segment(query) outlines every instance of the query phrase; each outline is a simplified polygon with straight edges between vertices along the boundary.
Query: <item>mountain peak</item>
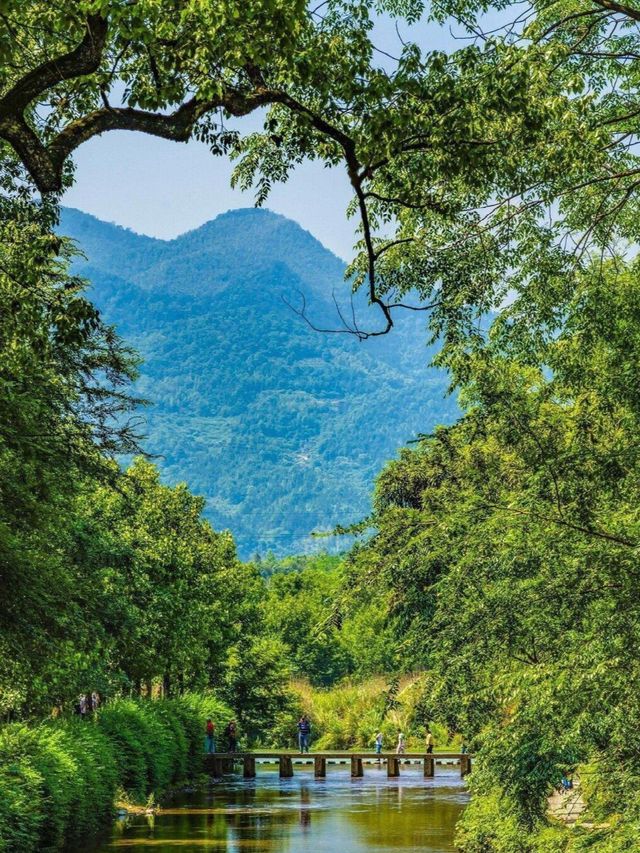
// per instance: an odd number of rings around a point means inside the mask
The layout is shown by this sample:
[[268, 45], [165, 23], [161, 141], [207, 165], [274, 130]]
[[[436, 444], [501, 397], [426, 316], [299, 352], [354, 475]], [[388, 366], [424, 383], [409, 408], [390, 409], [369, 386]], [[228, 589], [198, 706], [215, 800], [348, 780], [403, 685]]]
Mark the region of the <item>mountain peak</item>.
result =
[[348, 289], [344, 282], [344, 263], [297, 223], [270, 210], [251, 208], [229, 210], [202, 225], [171, 240], [160, 240], [142, 235], [116, 225], [106, 223], [75, 209], [63, 208], [60, 230], [75, 237], [89, 258], [89, 264], [77, 264], [78, 272], [92, 274], [96, 269], [113, 271], [114, 259], [120, 259], [119, 273], [144, 290], [199, 295], [218, 293], [238, 279], [238, 270], [243, 270], [245, 282], [255, 281], [267, 271], [271, 271], [271, 283], [281, 280], [324, 302], [331, 299], [331, 292]]
[[302, 250], [319, 252], [325, 257], [330, 257], [343, 268], [345, 263], [323, 245], [314, 235], [292, 219], [268, 209], [251, 207], [234, 209], [229, 210], [195, 228], [175, 238], [172, 242], [185, 243], [206, 239], [211, 235], [224, 235], [226, 239], [231, 236], [241, 242], [248, 236], [261, 240], [272, 240], [277, 236], [277, 240], [288, 239], [296, 241]]
[[221, 230], [248, 228], [268, 232], [276, 230], [290, 231], [295, 234], [302, 235], [326, 253], [332, 255], [340, 264], [344, 263], [328, 249], [311, 233], [294, 220], [267, 208], [250, 207], [230, 209], [173, 238], [167, 239], [150, 236], [114, 222], [108, 222], [82, 210], [70, 207], [61, 207], [60, 229], [63, 233], [67, 230], [75, 234], [79, 231], [90, 235], [92, 231], [99, 231], [102, 238], [144, 241], [153, 241], [156, 245], [178, 243], [200, 234], [207, 234]]
[[208, 516], [216, 527], [232, 529], [244, 558], [256, 550], [284, 553], [310, 548], [309, 531], [358, 520], [367, 514], [374, 475], [396, 448], [420, 432], [428, 432], [443, 418], [450, 419], [456, 403], [441, 399], [447, 384], [444, 375], [431, 373], [428, 382], [423, 332], [398, 329], [381, 344], [360, 346], [351, 335], [322, 335], [313, 331], [283, 303], [280, 294], [296, 303], [299, 289], [309, 296], [310, 315], [331, 327], [340, 325], [331, 299], [332, 289], [348, 292], [343, 264], [298, 224], [269, 210], [234, 209], [171, 241], [153, 240], [72, 210], [62, 216], [62, 230], [77, 240], [86, 255], [74, 268], [92, 280], [91, 295], [104, 315], [145, 358], [135, 392], [155, 404], [145, 411], [148, 452], [160, 456], [162, 473], [171, 483], [186, 480], [192, 489], [206, 497]]

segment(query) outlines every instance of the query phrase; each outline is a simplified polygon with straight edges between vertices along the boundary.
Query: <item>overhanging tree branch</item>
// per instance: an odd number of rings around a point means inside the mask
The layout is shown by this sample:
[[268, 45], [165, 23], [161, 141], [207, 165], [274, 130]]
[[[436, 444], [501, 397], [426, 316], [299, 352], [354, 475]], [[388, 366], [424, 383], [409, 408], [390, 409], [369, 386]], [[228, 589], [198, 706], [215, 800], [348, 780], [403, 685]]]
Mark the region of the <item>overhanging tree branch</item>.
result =
[[0, 98], [0, 137], [12, 146], [29, 172], [37, 187], [42, 193], [57, 192], [62, 189], [64, 164], [72, 152], [88, 139], [110, 130], [126, 130], [137, 131], [176, 141], [188, 141], [199, 118], [213, 110], [221, 107], [234, 116], [245, 115], [259, 107], [282, 99], [282, 95], [261, 85], [251, 92], [243, 92], [236, 88], [229, 88], [218, 97], [211, 99], [192, 98], [169, 114], [130, 108], [113, 108], [105, 100], [105, 106], [70, 122], [52, 139], [46, 143], [40, 138], [27, 119], [26, 112], [30, 105], [60, 83], [93, 74], [99, 69], [107, 42], [109, 25], [106, 19], [98, 15], [89, 15], [86, 20], [85, 34], [79, 44], [73, 50], [43, 63], [27, 74]]
[[640, 11], [628, 5], [619, 3], [614, 0], [593, 0], [594, 3], [603, 8], [615, 13], [621, 14], [634, 20], [640, 21]]
[[44, 144], [22, 115], [0, 118], [0, 136], [12, 145], [25, 165], [39, 190], [44, 193], [59, 191], [62, 187], [63, 165], [74, 150], [94, 136], [113, 130], [125, 130], [141, 132], [170, 140], [186, 142], [190, 137], [199, 118], [217, 108], [223, 108], [236, 117], [245, 115], [258, 107], [279, 100], [279, 93], [267, 90], [244, 94], [238, 91], [231, 91], [218, 98], [211, 100], [190, 99], [171, 114], [155, 113], [137, 109], [104, 107], [70, 123], [56, 136], [48, 144]]
[[20, 79], [0, 100], [0, 119], [11, 116], [15, 117], [22, 114], [29, 104], [45, 91], [64, 81], [91, 74], [98, 70], [107, 41], [108, 29], [108, 21], [100, 15], [88, 15], [86, 21], [86, 32], [80, 43], [71, 51], [43, 63]]

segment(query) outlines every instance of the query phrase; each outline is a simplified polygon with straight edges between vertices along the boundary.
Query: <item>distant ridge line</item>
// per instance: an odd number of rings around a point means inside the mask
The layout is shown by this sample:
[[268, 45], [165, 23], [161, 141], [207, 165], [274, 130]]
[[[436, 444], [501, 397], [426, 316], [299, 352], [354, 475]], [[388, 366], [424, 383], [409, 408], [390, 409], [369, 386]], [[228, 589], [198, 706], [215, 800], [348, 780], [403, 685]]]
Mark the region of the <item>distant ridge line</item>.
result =
[[250, 207], [232, 208], [220, 213], [196, 226], [171, 237], [167, 238], [151, 235], [111, 220], [104, 220], [92, 213], [70, 206], [64, 206], [60, 208], [63, 220], [65, 216], [78, 214], [87, 217], [103, 226], [107, 226], [146, 240], [152, 240], [164, 244], [169, 244], [194, 234], [228, 217], [239, 218], [256, 215], [259, 217], [272, 218], [294, 226], [320, 244], [324, 250], [331, 254], [342, 264], [346, 266], [347, 261], [325, 246], [319, 238], [295, 220], [269, 208], [259, 207]]

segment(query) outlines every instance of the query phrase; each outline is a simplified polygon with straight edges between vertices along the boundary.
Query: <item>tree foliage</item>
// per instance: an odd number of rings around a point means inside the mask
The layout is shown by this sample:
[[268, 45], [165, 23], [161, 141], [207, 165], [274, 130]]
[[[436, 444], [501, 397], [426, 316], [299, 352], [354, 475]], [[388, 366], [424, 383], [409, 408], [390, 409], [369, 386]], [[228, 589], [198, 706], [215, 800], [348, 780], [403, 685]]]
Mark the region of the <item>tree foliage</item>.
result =
[[[499, 353], [480, 357], [473, 363], [472, 380], [464, 389], [465, 414], [455, 426], [440, 429], [388, 466], [378, 481], [375, 522], [378, 531], [362, 555], [364, 569], [377, 568], [392, 593], [395, 612], [418, 660], [433, 673], [426, 705], [480, 750], [474, 785], [475, 798], [463, 821], [464, 850], [534, 850], [544, 836], [548, 795], [564, 773], [583, 764], [592, 817], [610, 820], [606, 850], [631, 831], [636, 819], [637, 646], [640, 617], [636, 593], [638, 531], [638, 400], [633, 375], [638, 358], [640, 289], [637, 264], [618, 263], [592, 269], [581, 276], [560, 334], [540, 349], [538, 367]], [[506, 842], [502, 832], [520, 838], [521, 849]], [[498, 796], [502, 818], [496, 819]]]
[[72, 597], [73, 577], [65, 561], [67, 521], [78, 485], [87, 477], [106, 479], [109, 475], [109, 455], [136, 450], [138, 437], [129, 416], [136, 403], [126, 388], [135, 374], [135, 359], [82, 293], [85, 284], [67, 274], [64, 245], [51, 232], [51, 210], [36, 207], [18, 196], [6, 195], [1, 202], [0, 305], [0, 576], [3, 592], [0, 625], [3, 676], [18, 689], [24, 689], [22, 666], [26, 655], [32, 663], [43, 662], [68, 633], [68, 618], [63, 611]]
[[191, 495], [184, 484], [173, 488], [162, 485], [156, 467], [138, 458], [118, 483], [117, 491], [109, 486], [92, 489], [81, 497], [77, 520], [75, 550], [78, 561], [88, 573], [94, 594], [92, 621], [108, 625], [104, 657], [128, 684], [136, 685], [162, 677], [168, 691], [178, 686], [205, 687], [220, 680], [226, 650], [240, 634], [252, 578], [237, 562], [230, 534], [216, 534], [201, 517], [203, 501]]
[[353, 607], [346, 569], [340, 557], [318, 556], [286, 558], [280, 561], [267, 560], [260, 563], [262, 571], [268, 573], [268, 587], [262, 604], [266, 629], [282, 640], [293, 674], [317, 686], [330, 686], [348, 677], [360, 679], [397, 670], [405, 666], [399, 654], [392, 618], [388, 619], [384, 589], [374, 590], [368, 596], [360, 595], [357, 609]]

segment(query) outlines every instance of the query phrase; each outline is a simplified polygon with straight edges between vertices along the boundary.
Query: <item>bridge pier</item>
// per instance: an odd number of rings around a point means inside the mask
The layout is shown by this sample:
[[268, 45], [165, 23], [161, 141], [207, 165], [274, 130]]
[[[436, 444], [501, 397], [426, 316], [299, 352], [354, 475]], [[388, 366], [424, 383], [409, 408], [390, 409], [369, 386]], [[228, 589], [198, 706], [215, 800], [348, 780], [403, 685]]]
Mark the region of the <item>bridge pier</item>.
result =
[[400, 763], [422, 762], [424, 778], [430, 778], [435, 775], [436, 761], [460, 761], [460, 773], [463, 778], [471, 773], [473, 756], [467, 753], [445, 753], [431, 754], [419, 753], [401, 754], [343, 753], [333, 752], [319, 753], [303, 756], [291, 753], [249, 753], [241, 752], [233, 755], [228, 753], [203, 754], [203, 770], [217, 779], [232, 773], [242, 764], [242, 773], [245, 779], [252, 779], [256, 777], [257, 760], [277, 761], [279, 765], [279, 774], [281, 778], [291, 778], [294, 774], [293, 762], [302, 760], [309, 764], [313, 761], [315, 779], [324, 779], [327, 775], [327, 762], [350, 765], [351, 778], [358, 778], [363, 776], [365, 762], [371, 763], [385, 761], [387, 765], [387, 777], [392, 778], [400, 777]]
[[293, 766], [291, 758], [289, 755], [279, 755], [279, 774], [280, 778], [289, 778], [293, 777]]
[[215, 778], [220, 778], [224, 775], [223, 760], [212, 753], [207, 755], [205, 755], [204, 764], [204, 771]]
[[396, 757], [390, 756], [387, 760], [387, 777], [392, 778], [399, 777], [400, 773], [400, 759]]

